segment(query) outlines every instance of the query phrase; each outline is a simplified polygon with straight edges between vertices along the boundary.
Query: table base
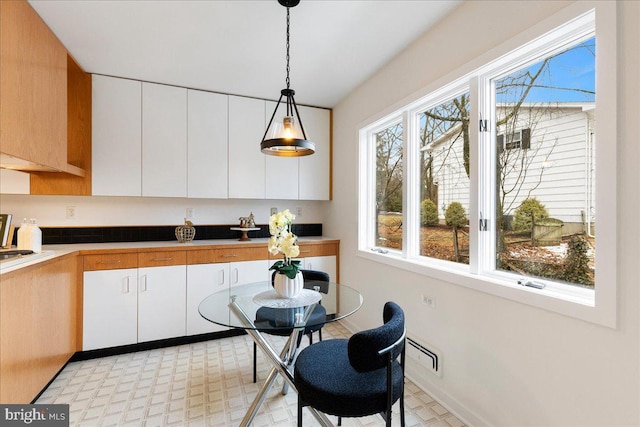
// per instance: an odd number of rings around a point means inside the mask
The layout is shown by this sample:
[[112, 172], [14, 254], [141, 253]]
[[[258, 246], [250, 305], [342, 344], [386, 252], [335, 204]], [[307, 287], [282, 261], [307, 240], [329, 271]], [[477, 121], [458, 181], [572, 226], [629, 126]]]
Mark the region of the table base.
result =
[[[241, 322], [247, 326], [247, 332], [269, 360], [273, 366], [268, 376], [248, 410], [240, 425], [242, 427], [250, 425], [258, 411], [279, 373], [283, 377], [284, 383], [282, 393], [286, 394], [289, 385], [296, 393], [297, 391], [294, 383], [294, 379], [290, 369], [294, 364], [299, 350], [297, 345], [299, 337], [303, 332], [307, 321], [316, 304], [312, 304], [306, 307], [303, 317], [294, 327], [292, 332], [287, 342], [279, 355], [274, 350], [257, 329], [252, 329], [253, 324], [251, 320], [236, 302], [232, 296], [229, 306]], [[309, 409], [322, 426], [334, 426], [324, 414], [314, 409], [309, 407]]]

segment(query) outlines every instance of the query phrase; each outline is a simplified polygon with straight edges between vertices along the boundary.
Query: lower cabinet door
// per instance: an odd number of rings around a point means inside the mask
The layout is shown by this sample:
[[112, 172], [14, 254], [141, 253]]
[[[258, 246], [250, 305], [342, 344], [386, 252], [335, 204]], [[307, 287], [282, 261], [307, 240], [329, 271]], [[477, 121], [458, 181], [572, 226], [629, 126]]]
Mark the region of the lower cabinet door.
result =
[[268, 260], [258, 260], [252, 261], [233, 262], [229, 263], [230, 287], [251, 283], [270, 280], [271, 275], [271, 271], [268, 270], [270, 265]]
[[199, 304], [208, 296], [215, 292], [228, 289], [229, 285], [228, 263], [220, 263], [216, 264], [200, 264], [187, 266], [187, 296], [186, 321], [187, 335], [192, 335], [226, 330], [229, 328], [211, 322], [205, 319], [199, 314], [198, 309]]
[[143, 342], [182, 336], [186, 335], [186, 265], [175, 265], [177, 266], [146, 267], [138, 269], [138, 342]]
[[137, 343], [137, 268], [112, 270], [92, 271], [84, 272], [83, 303], [83, 351]]
[[[304, 259], [304, 269], [323, 271], [329, 274], [331, 282], [337, 282], [337, 264], [335, 255], [325, 256], [308, 257]], [[323, 300], [323, 304], [328, 314], [335, 314], [337, 311], [337, 297], [335, 288], [331, 288], [329, 294]]]

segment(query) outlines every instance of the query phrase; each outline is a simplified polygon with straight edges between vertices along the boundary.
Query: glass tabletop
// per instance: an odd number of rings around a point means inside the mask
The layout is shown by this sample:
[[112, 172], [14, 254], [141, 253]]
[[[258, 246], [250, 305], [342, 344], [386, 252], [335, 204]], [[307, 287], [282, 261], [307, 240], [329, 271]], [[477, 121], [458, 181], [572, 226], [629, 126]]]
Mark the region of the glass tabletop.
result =
[[[223, 326], [234, 328], [265, 330], [279, 330], [283, 331], [290, 330], [301, 318], [306, 309], [311, 305], [316, 304], [313, 308], [312, 314], [308, 316], [305, 326], [310, 327], [317, 326], [344, 318], [356, 312], [362, 306], [362, 296], [356, 289], [340, 284], [305, 280], [303, 291], [294, 298], [284, 298], [279, 296], [272, 287], [270, 281], [259, 282], [236, 286], [211, 294], [200, 303], [198, 310], [200, 314], [204, 319]], [[241, 321], [234, 313], [230, 307], [232, 300], [245, 313], [251, 324]]]

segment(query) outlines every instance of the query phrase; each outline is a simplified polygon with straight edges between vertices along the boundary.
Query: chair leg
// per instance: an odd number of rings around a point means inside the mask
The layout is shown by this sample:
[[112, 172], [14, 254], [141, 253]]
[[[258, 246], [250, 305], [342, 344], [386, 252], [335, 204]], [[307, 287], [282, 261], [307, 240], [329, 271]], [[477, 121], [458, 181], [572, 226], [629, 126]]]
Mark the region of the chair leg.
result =
[[405, 414], [404, 395], [404, 381], [403, 383], [403, 387], [402, 392], [400, 396], [400, 413], [401, 423], [401, 427], [405, 427]]
[[342, 420], [342, 417], [340, 416], [338, 416], [338, 421], [337, 425], [339, 426], [343, 425], [341, 424]]
[[302, 427], [302, 415], [303, 405], [301, 400], [299, 396], [298, 397], [297, 420], [297, 425], [298, 427]]
[[309, 341], [309, 345], [313, 344], [313, 333], [309, 333], [308, 336]]
[[256, 383], [257, 379], [257, 362], [256, 358], [257, 354], [257, 346], [255, 342], [253, 344], [253, 383]]
[[322, 329], [320, 329], [318, 330], [319, 336], [319, 341], [322, 341]]

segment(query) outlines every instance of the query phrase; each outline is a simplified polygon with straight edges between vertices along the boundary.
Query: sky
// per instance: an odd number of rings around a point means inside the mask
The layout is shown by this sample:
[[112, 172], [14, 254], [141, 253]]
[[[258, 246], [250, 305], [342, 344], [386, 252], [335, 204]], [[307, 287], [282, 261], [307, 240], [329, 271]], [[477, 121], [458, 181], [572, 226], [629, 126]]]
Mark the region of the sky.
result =
[[[524, 102], [595, 102], [595, 37], [575, 46], [568, 50], [558, 54], [550, 60], [548, 68], [536, 81], [536, 85], [556, 87], [554, 89], [533, 87]], [[525, 69], [533, 74], [540, 68], [542, 60]], [[564, 90], [556, 88], [563, 88], [578, 89], [591, 92], [587, 93], [574, 90]], [[507, 100], [498, 95], [498, 102]], [[523, 71], [517, 71], [509, 75], [519, 74]]]

